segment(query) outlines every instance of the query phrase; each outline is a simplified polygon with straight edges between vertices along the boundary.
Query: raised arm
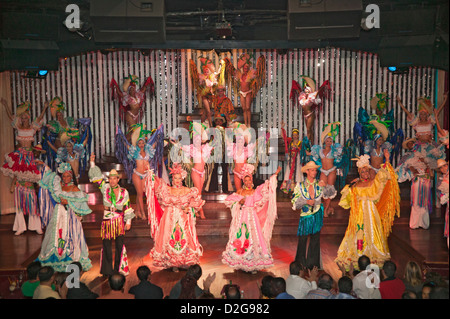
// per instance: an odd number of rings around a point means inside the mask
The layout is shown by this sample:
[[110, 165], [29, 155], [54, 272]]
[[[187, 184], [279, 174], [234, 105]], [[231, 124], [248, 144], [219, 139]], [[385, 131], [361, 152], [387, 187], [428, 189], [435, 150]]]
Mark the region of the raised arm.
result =
[[12, 122], [14, 119], [14, 118], [9, 108], [8, 107], [6, 100], [3, 97], [1, 100], [2, 105], [3, 104], [6, 111], [7, 115]]
[[44, 107], [44, 108], [41, 113], [37, 119], [37, 122], [41, 122], [44, 116], [46, 111], [49, 106], [49, 102], [45, 102]]
[[447, 102], [448, 98], [448, 90], [445, 94], [444, 92], [444, 100], [437, 110], [435, 108], [435, 114], [436, 120], [437, 122], [437, 118], [440, 113], [444, 107]]
[[402, 103], [400, 97], [398, 96], [397, 95], [396, 99], [400, 106], [410, 119], [411, 118], [413, 117], [412, 113], [410, 113]]

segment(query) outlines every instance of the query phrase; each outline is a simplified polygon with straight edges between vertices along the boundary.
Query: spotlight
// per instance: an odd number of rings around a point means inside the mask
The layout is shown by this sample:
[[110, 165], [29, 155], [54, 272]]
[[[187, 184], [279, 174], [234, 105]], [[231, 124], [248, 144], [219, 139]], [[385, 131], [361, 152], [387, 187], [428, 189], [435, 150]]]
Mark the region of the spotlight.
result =
[[388, 70], [392, 72], [395, 72], [397, 69], [398, 68], [394, 66], [390, 66], [389, 68], [388, 66]]
[[39, 70], [38, 73], [39, 76], [44, 77], [47, 75], [48, 71], [46, 70]]

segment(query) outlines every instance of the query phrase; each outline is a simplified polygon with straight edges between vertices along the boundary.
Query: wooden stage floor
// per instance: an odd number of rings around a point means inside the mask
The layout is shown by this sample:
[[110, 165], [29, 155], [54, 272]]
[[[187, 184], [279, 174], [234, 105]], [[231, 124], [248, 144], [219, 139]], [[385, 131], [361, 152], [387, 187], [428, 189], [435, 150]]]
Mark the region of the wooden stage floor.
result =
[[[280, 276], [286, 278], [289, 274], [289, 265], [295, 256], [297, 241], [296, 235], [291, 231], [285, 235], [277, 234], [273, 236], [271, 243], [272, 251], [275, 264], [272, 268], [252, 274], [234, 270], [221, 263], [221, 255], [229, 238], [222, 235], [208, 235], [198, 236], [204, 252], [200, 260], [200, 264], [203, 270], [203, 275], [199, 282], [200, 287], [208, 274], [216, 272], [216, 279], [211, 288], [211, 292], [218, 298], [223, 285], [231, 280], [244, 290], [244, 298], [259, 298], [258, 286], [265, 275]], [[431, 215], [431, 227], [427, 230], [411, 230], [408, 225], [409, 217], [409, 203], [402, 203], [401, 217], [396, 219], [389, 242], [392, 259], [397, 265], [399, 278], [403, 276], [404, 266], [408, 261], [413, 260], [422, 265], [427, 262], [442, 264], [448, 268], [448, 252], [446, 240], [443, 236], [444, 218], [443, 210], [435, 210]], [[2, 215], [0, 219], [0, 281], [8, 280], [5, 274], [16, 273], [24, 270], [29, 262], [38, 256], [43, 235], [28, 231], [19, 236], [15, 236], [12, 230], [14, 215]], [[153, 240], [147, 236], [135, 236], [131, 233], [126, 236], [126, 244], [131, 272], [127, 278], [126, 289], [138, 283], [135, 271], [141, 265], [147, 265], [152, 270], [151, 281], [163, 288], [164, 294], [168, 295], [173, 285], [184, 275], [185, 271], [175, 272], [154, 268], [148, 254], [153, 245]], [[336, 210], [336, 214], [325, 219], [326, 227], [321, 236], [321, 249], [323, 270], [331, 274], [336, 281], [340, 278], [340, 273], [334, 261], [348, 221], [348, 211]], [[99, 276], [99, 261], [101, 245], [99, 236], [89, 235], [86, 239], [89, 247], [93, 268], [89, 271], [83, 274], [82, 280], [95, 292], [101, 295], [110, 291], [106, 279]], [[197, 226], [206, 225], [213, 226], [216, 221], [211, 218], [216, 215], [211, 211], [205, 210], [206, 220], [197, 220]], [[148, 227], [144, 221], [136, 221], [131, 228]], [[13, 298], [13, 295], [0, 291], [2, 298]], [[290, 210], [286, 206], [279, 210], [279, 216], [283, 216], [283, 210]], [[341, 227], [342, 221], [345, 221], [345, 227]], [[90, 228], [86, 221], [85, 228]], [[294, 230], [296, 225], [294, 220]]]

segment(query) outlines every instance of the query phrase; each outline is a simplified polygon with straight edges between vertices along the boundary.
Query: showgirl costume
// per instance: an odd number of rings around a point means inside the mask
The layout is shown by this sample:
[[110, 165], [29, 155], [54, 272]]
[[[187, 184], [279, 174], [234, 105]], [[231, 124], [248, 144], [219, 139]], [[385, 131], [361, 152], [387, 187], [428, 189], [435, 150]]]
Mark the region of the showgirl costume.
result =
[[[221, 116], [225, 119], [229, 121], [235, 120], [236, 118], [236, 114], [234, 114], [234, 107], [231, 101], [227, 96], [223, 95], [224, 96], [218, 96], [217, 94], [213, 96], [213, 104], [215, 113], [214, 116], [217, 117]], [[224, 89], [222, 90], [226, 89], [222, 86], [218, 86], [217, 90]]]
[[[339, 205], [345, 209], [350, 209], [349, 223], [343, 239], [338, 250], [336, 262], [341, 263], [347, 267], [352, 263], [356, 270], [358, 266], [357, 261], [363, 255], [369, 257], [371, 262], [381, 267], [385, 261], [390, 259], [390, 254], [388, 246], [388, 239], [393, 223], [394, 217], [400, 215], [400, 193], [392, 186], [392, 182], [397, 178], [392, 166], [388, 162], [382, 165], [369, 187], [360, 187], [356, 184], [346, 185], [341, 192], [341, 198]], [[370, 166], [370, 155], [362, 155], [357, 162], [358, 171], [366, 166]]]
[[[222, 262], [235, 269], [240, 269], [246, 271], [256, 271], [274, 266], [271, 251], [270, 243], [274, 223], [277, 216], [276, 196], [277, 182], [277, 175], [275, 174], [263, 184], [257, 187], [252, 195], [245, 197], [237, 193], [230, 194], [225, 200], [225, 205], [231, 209], [232, 220], [229, 231], [229, 239], [225, 250], [222, 254]], [[247, 176], [252, 177], [254, 170], [254, 166], [250, 164], [245, 164], [242, 171], [242, 180]], [[242, 206], [239, 202], [245, 198], [245, 202]]]
[[200, 57], [200, 68], [201, 72], [199, 73], [196, 65], [193, 60], [189, 60], [189, 67], [190, 75], [193, 86], [193, 90], [196, 90], [198, 104], [199, 108], [203, 108], [203, 99], [208, 100], [211, 106], [213, 103], [213, 93], [217, 87], [218, 83], [218, 76], [220, 72], [216, 72], [214, 64], [210, 59], [204, 57]]
[[[135, 216], [134, 211], [130, 203], [129, 194], [127, 190], [119, 185], [115, 188], [119, 188], [119, 195], [116, 196], [114, 190], [109, 183], [106, 183], [100, 168], [91, 162], [91, 167], [88, 173], [91, 182], [97, 184], [103, 196], [103, 207], [104, 205], [103, 220], [101, 226], [101, 236], [103, 244], [101, 252], [101, 266], [100, 272], [104, 275], [111, 275], [115, 270], [125, 275], [129, 275], [129, 270], [126, 249], [124, 244], [125, 228], [125, 224], [131, 225], [131, 221]], [[114, 267], [113, 269], [112, 247], [112, 240], [115, 240], [115, 250]], [[114, 169], [109, 172], [109, 177], [120, 175]]]
[[[301, 210], [297, 234], [298, 238], [299, 236], [297, 251], [295, 259], [301, 263], [304, 267], [311, 267], [315, 266], [320, 267], [320, 232], [323, 226], [324, 210], [322, 199], [324, 192], [324, 187], [319, 186], [319, 182], [316, 178], [312, 183], [306, 178], [301, 182], [297, 183], [294, 189], [294, 194], [291, 200], [293, 210]], [[314, 164], [312, 161], [302, 167], [302, 172], [306, 172], [308, 169], [315, 168], [319, 168], [319, 166]], [[306, 250], [308, 236], [310, 236], [310, 241], [309, 248]], [[307, 204], [307, 200], [314, 200], [314, 205]]]
[[[40, 253], [37, 260], [41, 262], [42, 266], [51, 266], [55, 271], [62, 272], [67, 272], [66, 267], [73, 262], [80, 262], [84, 271], [88, 270], [92, 267], [88, 247], [86, 243], [82, 225], [78, 217], [87, 215], [92, 212], [88, 205], [88, 196], [83, 192], [78, 190], [74, 191], [64, 191], [61, 187], [73, 185], [73, 181], [64, 186], [62, 180], [55, 172], [47, 171], [39, 183], [40, 187], [49, 191], [52, 199], [56, 204], [53, 209], [52, 213], [48, 213], [51, 217], [47, 226]], [[72, 169], [69, 163], [61, 163], [57, 170], [61, 174], [68, 172], [72, 173]], [[67, 200], [68, 204], [61, 204], [62, 199]]]
[[[62, 124], [58, 118], [58, 114], [65, 111], [65, 104], [60, 97], [54, 97], [49, 103], [51, 114], [54, 119], [49, 121], [46, 127], [43, 128], [43, 146], [49, 156], [47, 156], [47, 163], [49, 167], [53, 169], [63, 162], [71, 161], [76, 159], [80, 159], [80, 170], [84, 170], [87, 164], [87, 160], [84, 154], [89, 154], [92, 142], [92, 134], [90, 126], [91, 122], [91, 118], [85, 118], [75, 119], [72, 117], [64, 117], [65, 125]], [[71, 141], [74, 146], [73, 151], [76, 155], [70, 156], [64, 146], [67, 141]], [[59, 147], [56, 151], [50, 147], [47, 142], [47, 138], [51, 144], [58, 146], [56, 142], [59, 139], [61, 147]]]
[[[160, 218], [158, 226], [154, 234], [154, 246], [150, 252], [150, 257], [153, 258], [153, 265], [157, 267], [169, 268], [173, 267], [182, 268], [186, 268], [192, 265], [199, 263], [199, 258], [203, 253], [203, 249], [198, 240], [195, 226], [196, 220], [196, 214], [206, 202], [201, 197], [197, 188], [193, 187], [184, 195], [173, 195], [171, 192], [171, 187], [165, 183], [162, 179], [157, 178], [157, 185], [155, 191], [156, 197], [164, 212]], [[187, 172], [183, 170], [180, 164], [174, 163], [170, 171], [170, 175], [181, 174], [183, 179], [187, 176]], [[187, 214], [183, 208], [190, 208]], [[155, 217], [148, 217], [154, 221]]]
[[[191, 132], [191, 136], [193, 140], [193, 144], [185, 145], [181, 146], [183, 152], [186, 157], [191, 160], [194, 165], [194, 167], [196, 163], [209, 163], [209, 159], [211, 158], [211, 154], [214, 148], [210, 142], [208, 142], [208, 136], [207, 131], [209, 127], [208, 127], [207, 123], [191, 122], [189, 129]], [[196, 169], [192, 166], [191, 170], [196, 173], [200, 175], [202, 179], [205, 173], [204, 169], [201, 171]]]
[[[426, 123], [420, 123], [419, 116], [412, 118], [412, 116], [408, 117], [409, 124], [413, 126], [417, 140], [411, 153], [405, 158], [403, 163], [396, 168], [399, 183], [407, 180], [411, 180], [411, 205], [410, 228], [415, 229], [421, 227], [425, 229], [429, 229], [429, 215], [432, 211], [432, 180], [434, 175], [432, 170], [437, 168], [437, 161], [440, 159], [445, 159], [444, 145], [438, 145], [433, 141], [429, 143], [420, 141], [422, 136], [428, 135], [433, 136], [433, 128], [435, 121], [434, 117], [431, 113], [431, 103], [429, 99], [421, 98], [419, 101], [419, 112], [425, 112], [429, 115]], [[417, 172], [412, 172], [411, 168]]]
[[[17, 181], [35, 183], [39, 182], [40, 178], [40, 173], [36, 166], [34, 159], [34, 155], [31, 148], [19, 146], [17, 150], [5, 155], [5, 162], [1, 169], [3, 174], [12, 178], [17, 178]], [[30, 119], [31, 117], [29, 112], [30, 102], [25, 102], [18, 106], [16, 114], [12, 122], [12, 126], [17, 132], [16, 139], [21, 146], [23, 142], [34, 142], [36, 133], [42, 127], [42, 121], [37, 123], [37, 120], [33, 120], [29, 128], [21, 128], [18, 123], [22, 114], [26, 114]]]
[[[228, 159], [233, 159], [234, 163], [238, 163], [242, 164], [244, 163], [248, 163], [254, 160], [254, 163], [256, 163], [256, 142], [247, 143], [250, 140], [251, 136], [248, 129], [243, 129], [240, 123], [234, 122], [236, 126], [233, 130], [235, 133], [236, 139], [244, 139], [248, 146], [240, 146], [237, 141], [234, 144], [231, 140], [229, 136], [225, 135], [226, 147], [226, 151]], [[244, 177], [242, 172], [232, 169], [235, 176], [242, 180]]]
[[[388, 136], [388, 132], [386, 128], [381, 124], [376, 121], [371, 121], [372, 125], [373, 125], [378, 129], [375, 135], [373, 135], [373, 139], [369, 139], [365, 141], [364, 153], [368, 155], [372, 158], [376, 157], [384, 159], [384, 149], [388, 150], [390, 154], [393, 148], [391, 143], [386, 141]], [[377, 139], [384, 138], [385, 142], [381, 145], [379, 153], [377, 150]], [[378, 172], [379, 168], [376, 168], [371, 165], [369, 166], [376, 172]]]
[[[283, 182], [280, 188], [283, 192], [288, 193], [294, 189], [292, 185], [303, 181], [303, 176], [301, 172], [302, 164], [301, 159], [300, 152], [302, 148], [302, 141], [300, 140], [294, 144], [292, 137], [288, 137], [284, 128], [281, 129], [282, 133], [285, 147], [285, 152], [287, 159], [287, 169], [286, 169]], [[298, 135], [299, 129], [292, 130], [292, 135], [295, 131]]]
[[[312, 146], [311, 151], [311, 157], [314, 162], [320, 167], [320, 173], [327, 176], [333, 171], [338, 169], [342, 161], [343, 157], [343, 146], [338, 143], [333, 143], [329, 152], [325, 156], [324, 152], [324, 146], [320, 145], [316, 145]], [[335, 139], [339, 132], [340, 122], [334, 122], [326, 125], [323, 130], [321, 137], [322, 144], [324, 144], [326, 139], [329, 138]], [[337, 195], [337, 191], [334, 185], [326, 185], [323, 190], [323, 199], [333, 199]], [[335, 165], [331, 168], [326, 170], [322, 168], [322, 158], [334, 159], [333, 164]]]

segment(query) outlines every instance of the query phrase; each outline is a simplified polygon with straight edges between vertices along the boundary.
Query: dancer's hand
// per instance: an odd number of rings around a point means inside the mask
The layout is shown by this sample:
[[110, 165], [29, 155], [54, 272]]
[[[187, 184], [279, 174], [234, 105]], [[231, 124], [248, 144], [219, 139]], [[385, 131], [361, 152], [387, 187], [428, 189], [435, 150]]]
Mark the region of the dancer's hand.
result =
[[318, 184], [320, 188], [321, 187], [325, 187], [326, 185], [324, 181], [322, 180], [320, 180]]
[[131, 229], [131, 224], [126, 224], [125, 226], [125, 230], [128, 231]]
[[90, 156], [90, 161], [91, 163], [95, 163], [95, 155], [93, 152]]
[[203, 286], [204, 290], [209, 292], [210, 291], [210, 287], [211, 285], [214, 281], [216, 277], [216, 273], [214, 272], [213, 274], [209, 274], [205, 280], [203, 280]]

